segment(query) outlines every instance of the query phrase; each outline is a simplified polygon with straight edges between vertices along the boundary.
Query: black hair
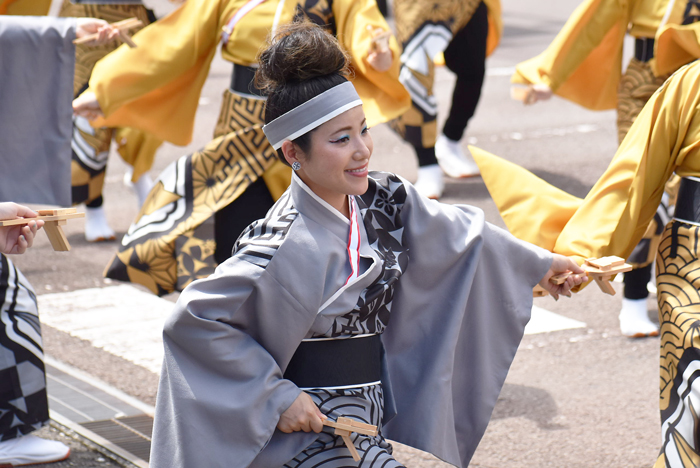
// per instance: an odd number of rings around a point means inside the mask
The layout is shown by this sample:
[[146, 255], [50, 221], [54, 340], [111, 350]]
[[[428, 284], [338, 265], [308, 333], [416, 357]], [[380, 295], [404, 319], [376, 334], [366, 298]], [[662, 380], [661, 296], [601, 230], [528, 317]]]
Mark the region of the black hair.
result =
[[[292, 23], [281, 28], [271, 40], [269, 46], [261, 52], [259, 59], [259, 67], [255, 75], [255, 85], [267, 96], [264, 121], [268, 123], [296, 107], [331, 88], [348, 81], [349, 71], [349, 57], [340, 45], [335, 37], [320, 27], [308, 21]], [[293, 140], [305, 153], [309, 154], [311, 131]], [[288, 165], [281, 149], [276, 152], [281, 161]]]

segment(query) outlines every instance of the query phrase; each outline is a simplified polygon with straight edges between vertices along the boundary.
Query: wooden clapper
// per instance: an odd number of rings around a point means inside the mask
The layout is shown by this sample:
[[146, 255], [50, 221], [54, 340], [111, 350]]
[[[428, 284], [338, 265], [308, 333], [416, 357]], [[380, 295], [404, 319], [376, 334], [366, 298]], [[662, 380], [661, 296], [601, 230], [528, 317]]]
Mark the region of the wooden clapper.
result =
[[378, 432], [377, 426], [372, 425], [359, 422], [353, 419], [345, 417], [340, 417], [335, 421], [326, 418], [323, 422], [324, 425], [335, 428], [335, 434], [340, 435], [351, 453], [352, 456], [355, 461], [360, 461], [361, 458], [356, 449], [350, 436], [352, 432], [365, 435], [373, 436], [377, 436]]
[[19, 218], [11, 220], [0, 221], [0, 226], [7, 226], [27, 224], [33, 221], [43, 220], [44, 224], [43, 228], [47, 235], [54, 250], [57, 251], [69, 251], [71, 247], [61, 227], [66, 224], [68, 219], [81, 218], [85, 216], [85, 213], [78, 213], [75, 208], [60, 209], [38, 210], [39, 216], [34, 218]]
[[[134, 17], [110, 24], [119, 30], [120, 39], [132, 48], [138, 47], [136, 44], [126, 32], [127, 30], [143, 25], [142, 21]], [[98, 38], [98, 34], [96, 33], [74, 40], [73, 44], [81, 44], [90, 42]]]
[[[615, 291], [610, 282], [614, 275], [632, 270], [632, 265], [625, 263], [625, 259], [615, 256], [607, 256], [609, 257], [593, 258], [587, 259], [582, 266], [588, 276], [592, 278], [604, 293], [615, 295]], [[554, 284], [562, 284], [572, 273], [566, 272], [561, 274], [552, 276], [549, 281]], [[533, 297], [539, 297], [546, 295], [548, 293], [542, 288], [538, 286], [533, 290]]]

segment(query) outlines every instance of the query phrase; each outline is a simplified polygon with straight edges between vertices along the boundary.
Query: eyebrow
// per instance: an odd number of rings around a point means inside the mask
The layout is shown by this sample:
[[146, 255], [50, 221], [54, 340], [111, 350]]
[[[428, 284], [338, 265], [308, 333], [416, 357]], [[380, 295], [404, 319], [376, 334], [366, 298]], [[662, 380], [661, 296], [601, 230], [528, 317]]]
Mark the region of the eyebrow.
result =
[[[330, 134], [334, 134], [339, 132], [348, 130], [352, 130], [352, 127], [351, 126], [347, 126], [335, 130]], [[366, 124], [366, 117], [361, 121], [361, 125], [364, 124]]]

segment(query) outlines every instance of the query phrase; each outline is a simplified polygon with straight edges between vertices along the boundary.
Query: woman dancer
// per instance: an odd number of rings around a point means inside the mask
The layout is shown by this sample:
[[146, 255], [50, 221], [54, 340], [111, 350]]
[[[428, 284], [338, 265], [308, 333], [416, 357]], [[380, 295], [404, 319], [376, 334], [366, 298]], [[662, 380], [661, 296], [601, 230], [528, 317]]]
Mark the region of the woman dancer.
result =
[[234, 63], [230, 89], [225, 91], [214, 139], [201, 150], [176, 161], [163, 172], [138, 216], [122, 240], [122, 246], [106, 271], [108, 277], [142, 284], [159, 295], [181, 289], [193, 280], [211, 274], [216, 266], [230, 256], [235, 239], [249, 223], [263, 216], [289, 184], [291, 171], [277, 160], [262, 131], [264, 98], [252, 83], [259, 50], [270, 30], [291, 21], [307, 19], [326, 27], [340, 38], [352, 57], [355, 84], [365, 104], [369, 123], [376, 124], [397, 116], [409, 105], [409, 96], [398, 80], [398, 46], [374, 51], [372, 30], [389, 30], [373, 0], [271, 0], [263, 2], [246, 0], [190, 0], [173, 13], [135, 35], [136, 49], [119, 49], [98, 63], [90, 80], [90, 90], [77, 100], [74, 107], [80, 112], [94, 116], [100, 109], [108, 117], [99, 124], [133, 126], [176, 144], [189, 144], [201, 88], [208, 73], [209, 65], [221, 41], [223, 58]]
[[[131, 175], [130, 182], [137, 196], [139, 208], [142, 205], [153, 183], [148, 173], [152, 165], [156, 151], [163, 141], [151, 135], [134, 129], [105, 127], [93, 128], [84, 117], [75, 116], [73, 120], [72, 157], [71, 165], [72, 195], [73, 204], [86, 203], [86, 212], [85, 237], [88, 242], [115, 241], [115, 233], [109, 225], [103, 206], [103, 189], [107, 163], [112, 139], [116, 142], [117, 150], [126, 163], [131, 166]], [[69, 0], [64, 0], [59, 13], [60, 17], [82, 17], [103, 19], [111, 23], [134, 17], [140, 20], [145, 26], [155, 21], [155, 15], [138, 0], [121, 1], [85, 0], [75, 3]], [[116, 39], [97, 47], [80, 44], [76, 45], [76, 62], [74, 82], [74, 97], [80, 95], [87, 87], [93, 68], [98, 61], [121, 45], [121, 41]], [[129, 32], [136, 32], [144, 26], [139, 26]]]
[[471, 207], [443, 205], [420, 196], [411, 185], [393, 174], [367, 172], [373, 146], [360, 97], [346, 76], [348, 59], [332, 36], [305, 22], [283, 29], [261, 55], [257, 81], [268, 95], [264, 131], [280, 159], [294, 169], [291, 185], [265, 217], [250, 225], [237, 240], [233, 255], [211, 277], [191, 283], [183, 292], [164, 332], [165, 358], [158, 395], [151, 458], [152, 467], [193, 466], [256, 466], [309, 467], [334, 460], [335, 466], [356, 466], [341, 438], [323, 427], [323, 419], [344, 416], [381, 427], [377, 437], [355, 435], [352, 441], [363, 459], [358, 466], [398, 467], [385, 436], [433, 453], [456, 466], [466, 466], [483, 433], [530, 313], [533, 287], [538, 282], [557, 295], [586, 279], [577, 273], [559, 290], [547, 280], [556, 271], [583, 272], [571, 261], [522, 242], [483, 221], [483, 213]]
[[624, 139], [609, 167], [583, 201], [555, 189], [523, 169], [474, 149], [473, 153], [486, 183], [511, 231], [517, 236], [558, 253], [571, 256], [581, 261], [586, 258], [613, 255], [624, 257], [630, 254], [645, 232], [664, 193], [664, 184], [674, 173], [682, 177], [674, 217], [665, 227], [656, 255], [656, 271], [661, 339], [660, 400], [663, 445], [655, 467], [700, 467], [700, 449], [697, 438], [700, 433], [700, 379], [700, 337], [697, 333], [700, 322], [700, 293], [698, 288], [700, 265], [700, 154], [697, 149], [700, 138], [700, 65], [697, 61], [675, 72], [648, 102]]

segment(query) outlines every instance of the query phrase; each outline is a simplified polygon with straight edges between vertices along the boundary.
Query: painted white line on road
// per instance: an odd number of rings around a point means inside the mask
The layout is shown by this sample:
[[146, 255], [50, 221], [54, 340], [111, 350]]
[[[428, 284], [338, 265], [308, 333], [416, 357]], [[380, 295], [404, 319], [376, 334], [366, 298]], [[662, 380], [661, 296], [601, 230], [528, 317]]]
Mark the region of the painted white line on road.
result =
[[582, 322], [559, 315], [537, 306], [532, 306], [532, 317], [525, 328], [525, 334], [530, 335], [555, 331], [580, 328], [585, 328], [586, 324]]
[[486, 76], [493, 77], [508, 77], [512, 76], [515, 72], [515, 67], [490, 67], [492, 68], [487, 68], [486, 72]]
[[156, 373], [160, 373], [163, 356], [162, 333], [164, 321], [173, 309], [173, 303], [128, 285], [121, 285], [112, 287], [87, 289], [62, 293], [39, 295], [38, 300], [41, 321], [47, 325], [89, 342], [94, 346], [142, 366]]

